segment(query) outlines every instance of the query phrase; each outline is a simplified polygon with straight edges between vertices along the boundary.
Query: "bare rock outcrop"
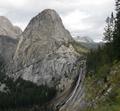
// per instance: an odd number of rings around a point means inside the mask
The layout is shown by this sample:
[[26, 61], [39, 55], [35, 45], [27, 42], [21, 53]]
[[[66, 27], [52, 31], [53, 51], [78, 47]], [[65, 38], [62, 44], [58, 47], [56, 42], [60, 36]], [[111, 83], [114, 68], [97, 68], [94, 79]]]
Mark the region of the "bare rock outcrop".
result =
[[[70, 34], [65, 28], [63, 25], [62, 21], [58, 14], [57, 15], [56, 11], [50, 9], [46, 9], [32, 19], [23, 33], [17, 46], [17, 48], [14, 57], [14, 63], [12, 72], [11, 77], [15, 78], [16, 79], [19, 77], [23, 78], [24, 80], [28, 80], [33, 82], [39, 85], [44, 84], [50, 87], [54, 87], [58, 90], [57, 94], [60, 95], [66, 91], [70, 93], [69, 91], [73, 84], [75, 79], [79, 76], [79, 73], [81, 69], [81, 62], [80, 62], [83, 56], [82, 54], [77, 53], [71, 43], [73, 40]], [[77, 92], [78, 94], [80, 89], [80, 87]], [[82, 78], [84, 76], [81, 76], [81, 80]], [[80, 96], [82, 95], [77, 94]]]
[[[47, 84], [52, 85], [52, 83], [54, 83], [52, 79], [55, 78], [59, 79], [65, 74], [69, 76], [69, 75], [75, 64], [79, 56], [79, 55], [69, 43], [72, 41], [72, 38], [70, 34], [64, 27], [62, 23], [62, 21], [58, 14], [53, 10], [49, 9], [46, 9], [31, 20], [24, 32], [20, 40], [14, 57], [14, 61], [15, 61], [17, 75], [23, 74], [20, 76], [23, 77], [25, 79], [30, 80], [39, 84], [46, 83], [47, 81]], [[19, 71], [17, 71], [17, 70], [21, 70]]]
[[3, 59], [4, 59], [6, 65], [10, 64], [12, 61], [18, 42], [18, 39], [22, 33], [22, 31], [19, 27], [15, 26], [13, 26], [11, 22], [5, 17], [4, 16], [0, 16], [0, 55], [2, 58]]
[[10, 63], [12, 60], [17, 46], [18, 40], [10, 37], [8, 36], [0, 35], [0, 55], [2, 58], [0, 59], [5, 59], [2, 61], [4, 61], [6, 65], [10, 64]]

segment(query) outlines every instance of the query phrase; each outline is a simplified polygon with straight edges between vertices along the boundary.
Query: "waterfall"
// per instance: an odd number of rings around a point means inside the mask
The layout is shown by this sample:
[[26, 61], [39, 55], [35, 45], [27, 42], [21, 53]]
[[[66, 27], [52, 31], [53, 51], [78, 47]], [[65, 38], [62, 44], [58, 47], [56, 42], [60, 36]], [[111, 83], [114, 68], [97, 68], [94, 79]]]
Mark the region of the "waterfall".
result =
[[[82, 106], [83, 108], [84, 102], [84, 98], [83, 100], [84, 96], [84, 87], [83, 83], [84, 85], [84, 81], [86, 70], [86, 60], [81, 60], [81, 68], [80, 66], [78, 77], [76, 82], [74, 83], [75, 87], [73, 87], [72, 92], [71, 90], [69, 91], [70, 93], [67, 95], [66, 96], [63, 100], [59, 101], [56, 106], [56, 109], [60, 111], [79, 111], [79, 110]], [[79, 109], [77, 109], [78, 107]]]

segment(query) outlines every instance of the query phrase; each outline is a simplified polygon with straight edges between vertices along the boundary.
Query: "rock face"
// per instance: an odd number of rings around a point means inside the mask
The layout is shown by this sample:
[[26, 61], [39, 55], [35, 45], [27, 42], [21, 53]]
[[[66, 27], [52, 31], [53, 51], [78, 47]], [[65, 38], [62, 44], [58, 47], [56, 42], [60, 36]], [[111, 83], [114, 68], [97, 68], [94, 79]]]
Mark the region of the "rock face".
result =
[[66, 88], [61, 94], [54, 99], [52, 100], [51, 104], [53, 104], [53, 107], [55, 111], [79, 111], [84, 109], [86, 105], [84, 89], [84, 81], [86, 70], [86, 61], [83, 59], [82, 58], [79, 62], [80, 67], [78, 75], [70, 87], [68, 85]]
[[4, 16], [0, 16], [0, 35], [9, 36], [13, 38], [17, 38], [22, 32], [22, 31], [19, 27], [15, 26], [13, 26], [11, 22], [5, 17]]
[[[49, 10], [45, 10], [32, 19], [27, 27], [23, 33], [23, 37], [21, 37], [21, 39], [17, 47], [17, 48], [14, 59], [17, 71], [17, 70], [21, 70], [23, 75], [21, 76], [25, 79], [27, 79], [38, 83], [51, 81], [54, 74], [55, 75], [59, 75], [59, 76], [63, 74], [63, 71], [67, 73], [69, 73], [67, 71], [72, 69], [73, 65], [77, 60], [76, 56], [78, 56], [78, 55], [74, 50], [72, 46], [68, 43], [72, 41], [72, 38], [70, 34], [64, 27], [60, 18], [57, 13], [53, 10], [47, 9]], [[42, 80], [46, 79], [45, 80], [45, 81]]]
[[[23, 33], [23, 37], [21, 37], [21, 39], [18, 45], [17, 50], [15, 56], [15, 61], [19, 64], [25, 65], [24, 64], [28, 65], [37, 61], [45, 57], [45, 55], [55, 51], [58, 48], [64, 43], [64, 44], [69, 42], [73, 39], [72, 38], [70, 34], [64, 27], [60, 18], [57, 13], [53, 10], [45, 10], [32, 19], [27, 27]], [[16, 65], [19, 66], [21, 65]], [[20, 60], [17, 60], [18, 59]]]
[[[45, 84], [50, 87], [55, 87], [57, 90], [59, 95], [63, 94], [65, 92], [69, 92], [71, 87], [74, 82], [74, 79], [78, 76], [81, 69], [81, 65], [80, 61], [83, 56], [77, 53], [73, 47], [71, 43], [73, 40], [70, 34], [64, 27], [61, 19], [55, 11], [50, 9], [46, 9], [32, 19], [23, 33], [18, 44], [14, 57], [14, 65], [12, 73], [12, 75], [10, 75], [16, 79], [19, 77], [23, 78], [24, 80], [28, 80], [33, 82], [39, 85], [44, 84]], [[75, 92], [79, 93], [80, 88], [78, 88]], [[54, 102], [52, 103], [56, 106]], [[78, 84], [81, 81], [79, 80]], [[65, 97], [68, 95], [64, 95]], [[79, 79], [82, 79], [82, 75], [81, 78]], [[71, 97], [74, 98], [74, 97], [75, 96]], [[80, 94], [79, 97], [81, 96]]]
[[4, 60], [6, 64], [9, 64], [13, 58], [16, 48], [18, 42], [19, 41], [8, 36], [2, 36], [4, 35], [1, 36], [0, 34], [0, 55]]

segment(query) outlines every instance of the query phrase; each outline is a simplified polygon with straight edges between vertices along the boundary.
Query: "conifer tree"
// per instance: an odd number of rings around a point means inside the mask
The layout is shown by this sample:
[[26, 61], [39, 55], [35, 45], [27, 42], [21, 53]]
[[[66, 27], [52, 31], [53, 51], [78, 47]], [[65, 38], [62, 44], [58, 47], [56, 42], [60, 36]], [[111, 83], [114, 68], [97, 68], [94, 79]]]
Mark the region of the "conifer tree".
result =
[[114, 50], [115, 58], [120, 60], [120, 0], [116, 0], [116, 14], [115, 27], [113, 37], [113, 44]]
[[109, 43], [111, 43], [113, 39], [113, 34], [115, 22], [115, 19], [112, 11], [111, 16], [112, 17], [107, 17], [106, 21], [106, 25], [104, 35], [104, 40]]

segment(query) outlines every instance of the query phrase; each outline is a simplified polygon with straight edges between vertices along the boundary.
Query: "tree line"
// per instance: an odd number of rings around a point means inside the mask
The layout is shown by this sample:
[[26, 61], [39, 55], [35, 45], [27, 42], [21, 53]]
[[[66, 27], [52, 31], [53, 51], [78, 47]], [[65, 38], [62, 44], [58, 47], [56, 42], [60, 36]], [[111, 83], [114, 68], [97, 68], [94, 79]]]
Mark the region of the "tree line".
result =
[[12, 79], [6, 76], [5, 63], [5, 62], [1, 55], [0, 58], [0, 88], [2, 84], [3, 85], [6, 87], [4, 87], [4, 91], [0, 90], [0, 111], [7, 111], [11, 110], [10, 111], [14, 109], [27, 108], [32, 108], [34, 106], [38, 105], [40, 107], [52, 99], [56, 94], [56, 89], [53, 87], [49, 87], [46, 85], [39, 85], [39, 86], [29, 81], [24, 80], [20, 78], [19, 78], [15, 81]]
[[94, 73], [95, 72], [99, 69], [100, 66], [106, 65], [104, 64], [108, 65], [112, 64], [115, 61], [119, 61], [120, 59], [120, 0], [116, 0], [116, 14], [113, 13], [112, 12], [110, 17], [107, 17], [106, 22], [105, 30], [104, 34], [104, 38], [105, 44], [103, 46], [99, 46], [97, 50], [91, 50], [88, 54], [87, 67], [88, 65], [88, 73], [91, 69]]

